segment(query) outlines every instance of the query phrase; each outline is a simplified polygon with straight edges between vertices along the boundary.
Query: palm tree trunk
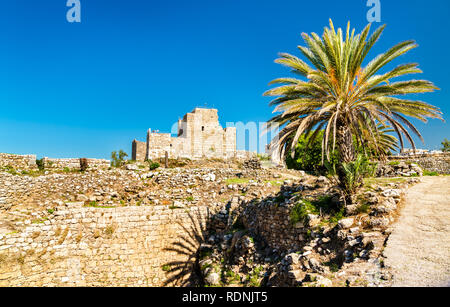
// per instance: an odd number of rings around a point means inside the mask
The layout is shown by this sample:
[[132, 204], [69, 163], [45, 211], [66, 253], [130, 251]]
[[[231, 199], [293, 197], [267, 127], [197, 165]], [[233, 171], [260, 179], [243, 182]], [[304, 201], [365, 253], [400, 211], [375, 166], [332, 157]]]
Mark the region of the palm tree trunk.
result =
[[339, 157], [340, 161], [336, 170], [339, 181], [340, 186], [343, 191], [346, 204], [351, 204], [352, 200], [351, 195], [351, 188], [347, 181], [347, 175], [342, 164], [352, 162], [355, 160], [355, 150], [353, 141], [353, 137], [349, 126], [344, 123], [338, 124], [336, 139], [339, 152]]
[[340, 158], [342, 163], [348, 163], [354, 161], [356, 157], [355, 156], [355, 149], [354, 147], [352, 134], [350, 129], [346, 124], [338, 126], [337, 131], [337, 142]]

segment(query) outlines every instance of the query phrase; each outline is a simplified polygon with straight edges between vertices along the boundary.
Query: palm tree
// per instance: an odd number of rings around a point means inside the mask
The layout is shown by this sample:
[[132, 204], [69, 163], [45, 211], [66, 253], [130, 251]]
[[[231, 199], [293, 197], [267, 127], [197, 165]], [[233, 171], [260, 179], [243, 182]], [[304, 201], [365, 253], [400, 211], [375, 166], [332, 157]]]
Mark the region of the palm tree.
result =
[[[365, 154], [366, 155], [378, 157], [383, 160], [385, 160], [385, 157], [391, 153], [399, 148], [398, 143], [398, 139], [391, 134], [396, 132], [395, 130], [389, 127], [382, 124], [383, 123], [378, 123], [376, 127], [372, 126], [372, 121], [366, 115], [366, 129], [362, 130], [362, 136], [363, 144], [358, 148], [362, 148]], [[373, 134], [374, 138], [371, 138]]]
[[[391, 82], [391, 79], [410, 74], [422, 73], [417, 64], [405, 64], [385, 73], [379, 73], [384, 66], [417, 46], [414, 41], [406, 41], [398, 44], [376, 57], [363, 68], [363, 62], [371, 49], [381, 36], [385, 26], [381, 26], [369, 38], [370, 24], [359, 34], [355, 36], [355, 30], [350, 31], [350, 23], [348, 23], [344, 40], [342, 28], [336, 31], [330, 19], [330, 28], [325, 28], [321, 38], [316, 34], [302, 34], [307, 46], [298, 46], [299, 50], [312, 66], [295, 56], [283, 52], [275, 62], [291, 68], [294, 73], [307, 79], [283, 78], [274, 80], [269, 84], [283, 84], [268, 91], [264, 95], [278, 97], [269, 104], [275, 106], [274, 112], [281, 112], [269, 121], [284, 127], [271, 145], [283, 158], [286, 147], [294, 148], [300, 136], [304, 133], [314, 138], [318, 135], [320, 130], [325, 129], [322, 141], [323, 155], [329, 159], [330, 152], [337, 147], [341, 162], [346, 163], [354, 161], [356, 157], [353, 135], [362, 146], [367, 146], [368, 142], [363, 142], [363, 137], [369, 137], [370, 143], [377, 149], [380, 131], [380, 127], [391, 127], [399, 138], [401, 148], [404, 148], [404, 136], [415, 149], [415, 145], [408, 128], [423, 141], [419, 132], [406, 117], [407, 116], [426, 122], [428, 117], [442, 119], [440, 109], [425, 102], [396, 97], [402, 95], [429, 92], [439, 89], [431, 82], [424, 80], [415, 80]], [[344, 175], [342, 170], [339, 175], [342, 180]]]

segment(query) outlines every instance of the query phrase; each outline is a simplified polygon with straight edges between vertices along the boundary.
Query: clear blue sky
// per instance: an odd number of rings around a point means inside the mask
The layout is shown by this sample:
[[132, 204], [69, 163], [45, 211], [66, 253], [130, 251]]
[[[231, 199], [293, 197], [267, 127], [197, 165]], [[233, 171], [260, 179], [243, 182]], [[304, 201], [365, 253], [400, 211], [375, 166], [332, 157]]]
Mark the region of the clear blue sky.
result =
[[[296, 46], [302, 43], [300, 33], [313, 31], [321, 34], [331, 17], [336, 26], [344, 27], [349, 19], [359, 32], [366, 23], [366, 0], [325, 1], [205, 0], [152, 1], [148, 0], [81, 0], [82, 10], [81, 23], [67, 23], [66, 18], [66, 0], [4, 0], [0, 5], [0, 152], [25, 154], [33, 153], [41, 157], [87, 157], [108, 158], [112, 150], [123, 149], [130, 153], [132, 140], [136, 138], [144, 140], [148, 127], [169, 132], [171, 125], [181, 116], [198, 105], [218, 108], [221, 123], [243, 121], [265, 121], [272, 116], [268, 103], [270, 99], [262, 96], [270, 80], [289, 75], [289, 71], [273, 62], [279, 52], [290, 52], [298, 55]], [[442, 90], [419, 98], [442, 108], [446, 120], [450, 118], [449, 68], [447, 62], [449, 52], [450, 0], [381, 0], [382, 23], [388, 24], [384, 34], [369, 56], [373, 57], [402, 40], [415, 39], [421, 47], [396, 61], [395, 65], [405, 62], [418, 62], [424, 73], [421, 77], [435, 82]], [[450, 126], [435, 119], [426, 124], [417, 123], [426, 140], [426, 146], [418, 143], [418, 147], [437, 148], [444, 137], [450, 138]]]

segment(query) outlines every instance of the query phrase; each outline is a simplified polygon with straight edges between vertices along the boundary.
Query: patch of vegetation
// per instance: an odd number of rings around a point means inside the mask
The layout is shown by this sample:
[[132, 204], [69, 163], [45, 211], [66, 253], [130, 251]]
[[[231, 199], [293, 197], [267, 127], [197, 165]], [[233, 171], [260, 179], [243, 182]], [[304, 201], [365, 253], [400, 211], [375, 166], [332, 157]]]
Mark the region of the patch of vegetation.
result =
[[99, 203], [95, 201], [93, 201], [89, 202], [90, 203], [84, 205], [84, 207], [103, 208], [117, 208], [114, 206], [109, 206], [99, 205]]
[[269, 183], [273, 186], [281, 186], [282, 184], [282, 182], [278, 180], [267, 180], [263, 182], [268, 183]]
[[154, 170], [160, 167], [160, 164], [156, 162], [150, 161], [149, 162], [149, 168], [150, 170]]
[[[342, 189], [347, 197], [355, 193], [360, 188], [364, 185], [364, 178], [370, 177], [374, 177], [377, 167], [377, 163], [371, 162], [368, 157], [362, 154], [358, 154], [356, 160], [351, 162], [345, 163], [341, 163], [339, 167], [328, 162], [324, 162], [327, 168], [329, 173], [339, 185]], [[341, 170], [338, 173], [338, 167]]]
[[111, 154], [111, 158], [112, 160], [111, 165], [114, 167], [119, 167], [123, 165], [124, 163], [124, 158], [129, 156], [128, 155], [128, 154], [121, 149], [118, 153], [115, 151], [114, 150]]
[[439, 176], [439, 173], [435, 171], [431, 171], [425, 170], [423, 172], [423, 176]]
[[403, 178], [365, 178], [364, 181], [364, 186], [367, 188], [371, 189], [375, 185], [387, 186], [388, 185], [391, 183], [402, 183], [407, 181], [409, 179], [401, 177]]
[[446, 137], [442, 143], [441, 142], [442, 146], [441, 150], [444, 152], [450, 152], [450, 139], [449, 141]]
[[261, 161], [270, 161], [270, 156], [266, 154], [257, 154], [257, 158]]
[[43, 218], [41, 218], [32, 220], [32, 224], [42, 224], [47, 220], [49, 219], [46, 217]]
[[237, 283], [241, 282], [241, 278], [239, 274], [236, 273], [231, 270], [227, 270], [225, 273], [225, 278], [226, 276], [227, 283]]
[[194, 197], [192, 196], [188, 196], [187, 198], [186, 196], [186, 201], [192, 202], [193, 200], [194, 202]]
[[306, 222], [308, 214], [318, 214], [317, 208], [316, 207], [312, 205], [312, 203], [306, 200], [300, 200], [295, 206], [292, 210], [290, 216], [290, 220], [292, 224], [295, 224], [299, 222]]
[[230, 179], [226, 179], [225, 182], [227, 184], [246, 184], [248, 183], [250, 179], [248, 178], [228, 178]]
[[8, 166], [4, 166], [3, 169], [5, 171], [8, 173], [10, 173], [12, 175], [16, 175], [20, 174], [10, 165], [6, 165]]
[[162, 268], [163, 271], [167, 272], [171, 270], [171, 266], [166, 264], [167, 265], [163, 265]]
[[339, 208], [331, 201], [333, 197], [329, 196], [321, 196], [315, 200], [311, 201], [303, 199], [299, 201], [291, 211], [290, 220], [292, 224], [299, 222], [306, 222], [308, 214], [319, 215], [323, 216], [326, 215], [328, 216], [327, 223], [332, 224], [336, 223], [344, 217], [345, 208]]
[[324, 265], [329, 267], [331, 272], [335, 273], [339, 271], [339, 267], [338, 264], [337, 264], [333, 262], [330, 261], [328, 262], [323, 263]]
[[212, 255], [212, 250], [210, 249], [202, 249], [199, 254], [199, 259], [202, 260], [208, 258]]
[[[298, 143], [295, 149], [294, 159], [292, 156], [290, 150], [286, 155], [286, 164], [288, 168], [293, 169], [299, 170], [303, 170], [307, 172], [324, 175], [327, 171], [322, 162], [322, 142], [324, 131], [319, 131], [315, 138], [309, 137], [303, 135], [299, 138]], [[337, 151], [334, 151], [330, 157], [332, 165], [338, 163]]]
[[260, 287], [261, 285], [261, 278], [260, 276], [263, 271], [264, 268], [261, 266], [259, 266], [255, 268], [250, 275], [248, 281], [248, 285], [251, 287]]
[[37, 159], [36, 162], [37, 166], [40, 171], [44, 171], [44, 163], [43, 158], [41, 159]]
[[357, 211], [360, 214], [364, 213], [368, 213], [370, 210], [370, 205], [366, 203], [362, 203], [358, 206]]

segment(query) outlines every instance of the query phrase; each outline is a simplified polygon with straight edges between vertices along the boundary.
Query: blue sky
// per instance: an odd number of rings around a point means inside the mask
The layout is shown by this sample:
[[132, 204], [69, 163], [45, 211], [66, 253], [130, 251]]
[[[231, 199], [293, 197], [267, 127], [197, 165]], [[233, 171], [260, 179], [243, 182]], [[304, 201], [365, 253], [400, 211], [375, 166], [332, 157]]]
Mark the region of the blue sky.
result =
[[[144, 140], [147, 128], [169, 132], [172, 125], [179, 117], [198, 106], [218, 107], [221, 123], [243, 121], [265, 121], [272, 116], [268, 98], [261, 96], [272, 79], [291, 75], [288, 70], [273, 62], [279, 52], [298, 54], [296, 45], [303, 44], [300, 35], [303, 31], [321, 33], [331, 17], [336, 26], [345, 27], [348, 19], [359, 32], [366, 24], [367, 0], [277, 1], [254, 0], [164, 1], [138, 0], [81, 0], [81, 23], [68, 23], [66, 19], [66, 0], [8, 0], [0, 3], [0, 152], [26, 154], [33, 153], [41, 157], [85, 157], [108, 158], [112, 150], [123, 149], [130, 153], [133, 138]], [[431, 94], [421, 95], [420, 99], [441, 107], [448, 122], [450, 112], [449, 73], [446, 61], [449, 49], [450, 5], [449, 0], [381, 0], [381, 20], [387, 27], [381, 39], [368, 57], [373, 57], [400, 41], [414, 39], [421, 46], [397, 60], [392, 66], [407, 62], [418, 62], [424, 73], [419, 77], [434, 81], [442, 90]], [[426, 125], [418, 122], [427, 144], [417, 146], [436, 149], [445, 137], [450, 138], [449, 124], [434, 119]]]

